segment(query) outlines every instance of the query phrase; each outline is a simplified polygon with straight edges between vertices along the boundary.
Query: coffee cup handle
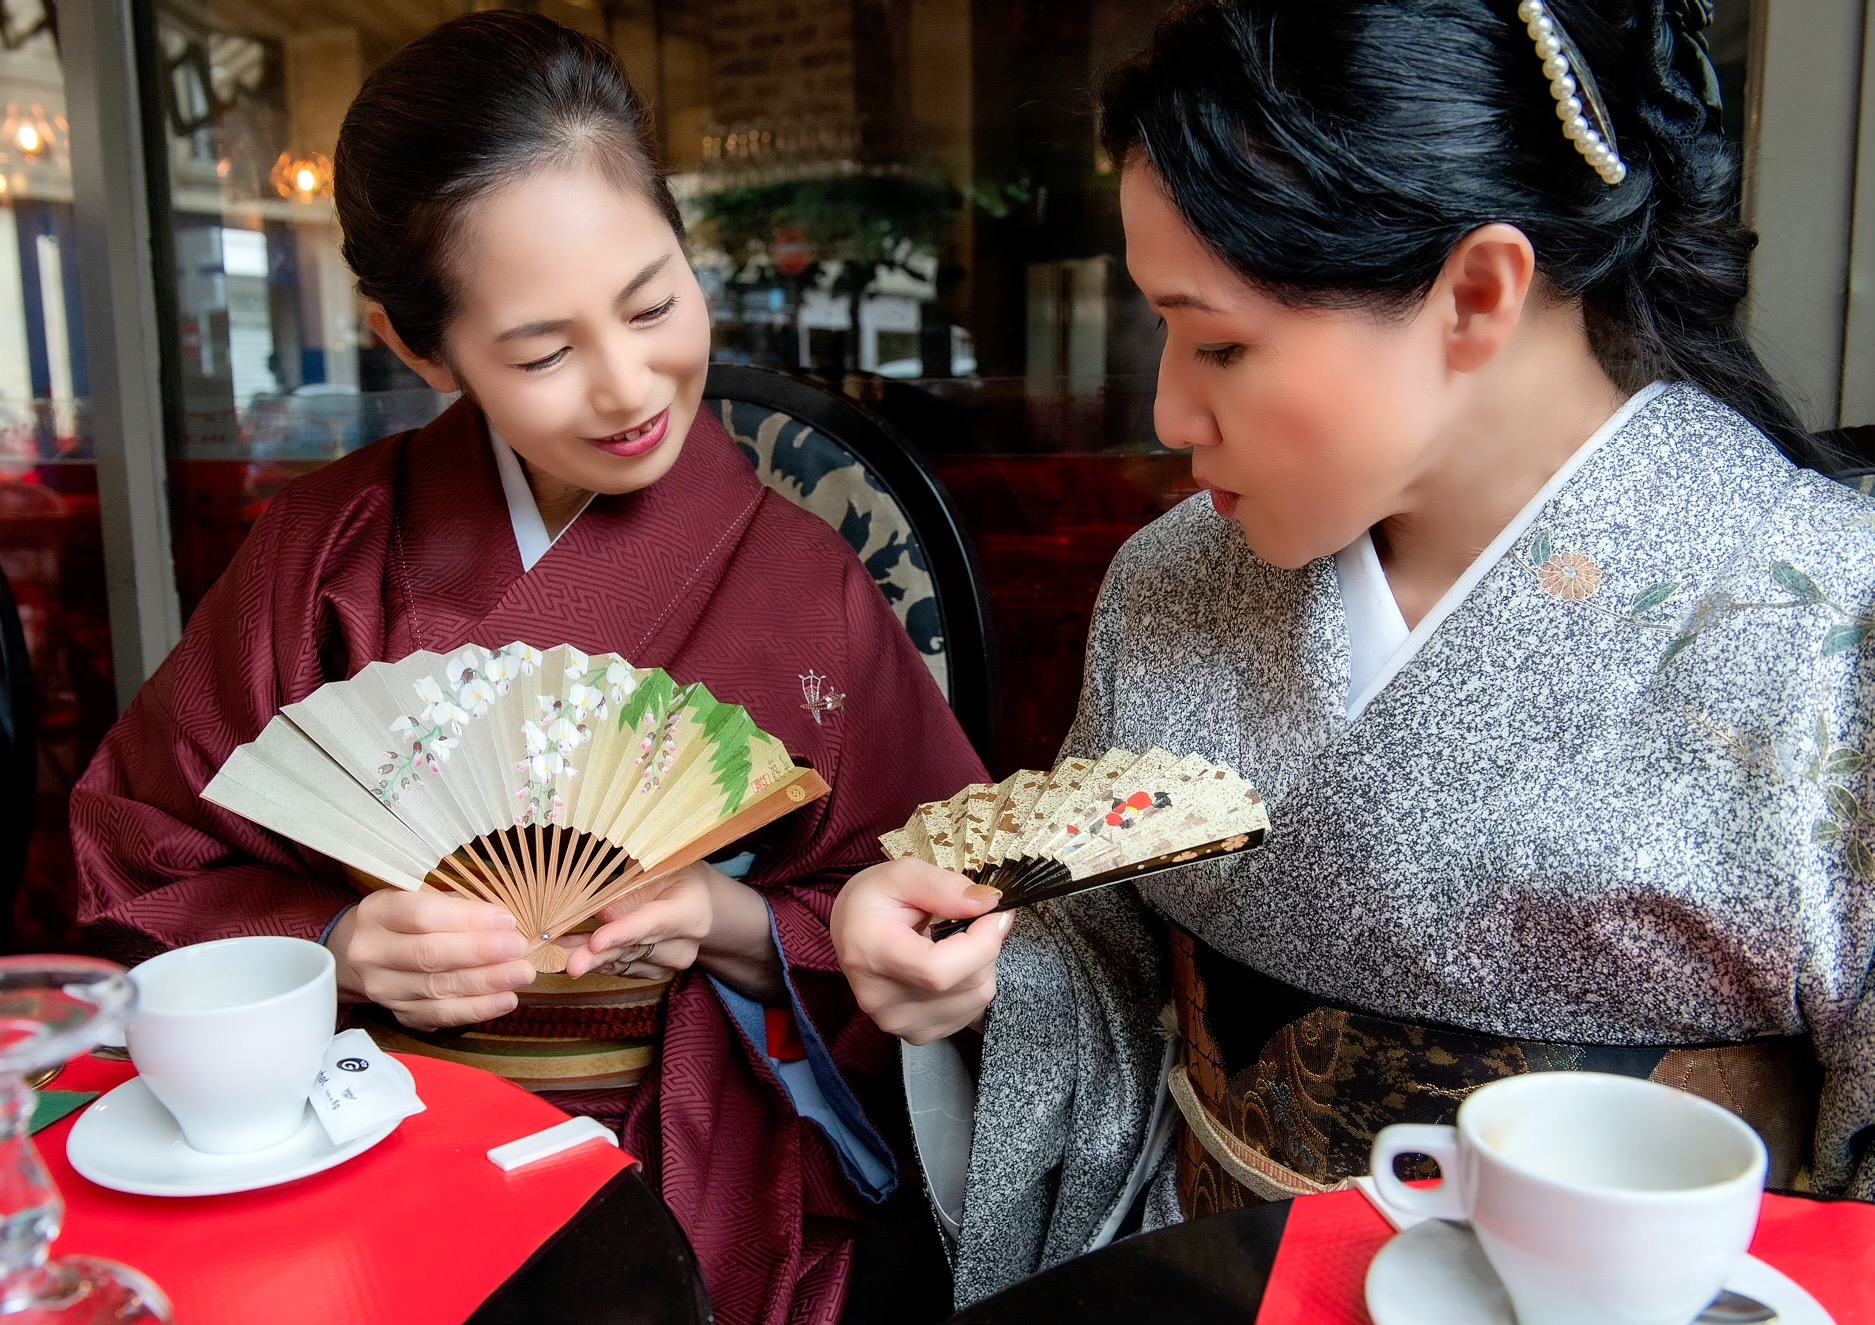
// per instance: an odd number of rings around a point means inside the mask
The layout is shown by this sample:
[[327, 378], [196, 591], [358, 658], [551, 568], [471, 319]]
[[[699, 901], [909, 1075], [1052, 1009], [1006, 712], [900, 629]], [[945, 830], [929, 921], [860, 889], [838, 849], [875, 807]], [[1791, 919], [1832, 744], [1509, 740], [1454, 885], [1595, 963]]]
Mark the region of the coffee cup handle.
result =
[[[1466, 1220], [1467, 1216], [1458, 1182], [1459, 1150], [1457, 1128], [1440, 1125], [1396, 1124], [1384, 1128], [1375, 1136], [1371, 1158], [1371, 1176], [1382, 1200], [1400, 1212], [1424, 1219]], [[1442, 1178], [1437, 1186], [1426, 1188], [1407, 1187], [1396, 1175], [1393, 1161], [1401, 1155], [1426, 1155], [1438, 1164]]]

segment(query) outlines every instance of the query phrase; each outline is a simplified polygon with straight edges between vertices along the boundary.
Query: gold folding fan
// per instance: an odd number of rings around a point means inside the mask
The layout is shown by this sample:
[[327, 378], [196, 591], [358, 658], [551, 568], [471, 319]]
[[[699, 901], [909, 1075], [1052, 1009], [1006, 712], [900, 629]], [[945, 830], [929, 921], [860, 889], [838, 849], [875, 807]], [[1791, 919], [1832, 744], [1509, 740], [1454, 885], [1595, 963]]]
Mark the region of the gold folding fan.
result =
[[203, 792], [204, 798], [338, 861], [353, 872], [399, 887], [445, 889], [504, 907], [535, 942], [528, 959], [542, 971], [565, 970], [565, 953], [554, 940], [638, 889], [711, 854], [828, 791], [820, 776], [793, 763], [781, 742], [761, 731], [743, 708], [720, 702], [701, 684], [681, 685], [660, 669], [636, 669], [613, 653], [589, 657], [568, 645], [542, 651], [517, 642], [497, 651], [470, 645], [448, 657], [421, 651], [395, 663], [376, 663], [283, 709], [255, 740], [235, 751]]
[[[904, 827], [881, 838], [887, 859], [915, 857], [1002, 891], [997, 912], [1260, 846], [1270, 823], [1261, 796], [1238, 774], [1196, 756], [1178, 757], [1156, 747], [1142, 756], [1118, 748], [1095, 760], [1068, 758], [1049, 774], [1024, 769], [995, 785], [972, 785], [945, 801], [921, 805]], [[942, 921], [931, 928], [938, 940], [967, 927], [969, 921]]]

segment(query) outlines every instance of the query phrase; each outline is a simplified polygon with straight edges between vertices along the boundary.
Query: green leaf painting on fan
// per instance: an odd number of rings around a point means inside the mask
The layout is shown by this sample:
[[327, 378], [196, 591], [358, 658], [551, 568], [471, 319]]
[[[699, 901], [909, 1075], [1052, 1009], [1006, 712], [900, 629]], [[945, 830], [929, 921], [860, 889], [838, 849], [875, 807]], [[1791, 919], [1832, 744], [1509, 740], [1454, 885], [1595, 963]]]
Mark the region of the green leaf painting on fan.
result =
[[[827, 790], [741, 707], [720, 701], [701, 683], [681, 684], [659, 669], [638, 669], [615, 654], [589, 656], [568, 645], [542, 650], [517, 642], [496, 651], [470, 645], [447, 657], [423, 651], [395, 663], [375, 663], [284, 708], [255, 741], [235, 751], [202, 795], [209, 800], [333, 858], [368, 878], [404, 888], [441, 887], [504, 906], [537, 942], [529, 958], [544, 971], [564, 968], [558, 936], [657, 878], [696, 862]], [[385, 750], [387, 732], [402, 748]]]

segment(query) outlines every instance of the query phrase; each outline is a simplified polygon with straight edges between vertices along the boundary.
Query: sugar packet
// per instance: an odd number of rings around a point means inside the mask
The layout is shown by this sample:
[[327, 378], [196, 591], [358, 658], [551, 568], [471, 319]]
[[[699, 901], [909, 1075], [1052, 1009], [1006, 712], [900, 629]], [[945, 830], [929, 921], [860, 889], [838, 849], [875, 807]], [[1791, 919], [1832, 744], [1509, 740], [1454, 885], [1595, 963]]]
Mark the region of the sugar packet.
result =
[[343, 1146], [387, 1124], [412, 1116], [427, 1108], [416, 1094], [413, 1076], [405, 1066], [375, 1044], [365, 1030], [354, 1028], [333, 1037], [308, 1099], [333, 1146]]

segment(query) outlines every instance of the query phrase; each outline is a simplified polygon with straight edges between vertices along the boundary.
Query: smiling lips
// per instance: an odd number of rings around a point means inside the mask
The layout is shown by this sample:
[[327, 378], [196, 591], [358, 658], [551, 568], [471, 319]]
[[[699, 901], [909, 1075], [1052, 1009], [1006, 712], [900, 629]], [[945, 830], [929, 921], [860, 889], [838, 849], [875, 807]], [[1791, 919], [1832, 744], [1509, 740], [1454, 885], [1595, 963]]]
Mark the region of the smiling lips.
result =
[[647, 454], [663, 442], [668, 432], [669, 412], [667, 407], [651, 420], [634, 428], [603, 438], [587, 440], [599, 450], [618, 458], [635, 458]]

